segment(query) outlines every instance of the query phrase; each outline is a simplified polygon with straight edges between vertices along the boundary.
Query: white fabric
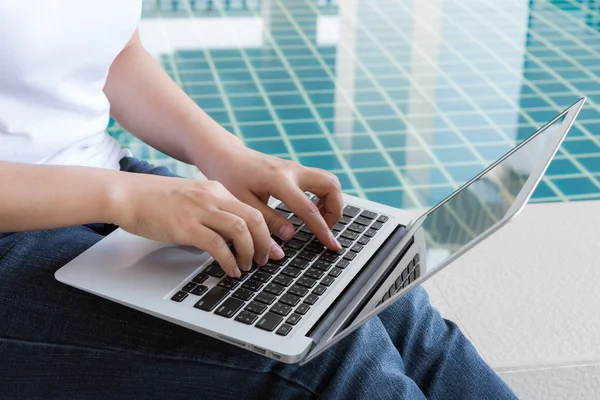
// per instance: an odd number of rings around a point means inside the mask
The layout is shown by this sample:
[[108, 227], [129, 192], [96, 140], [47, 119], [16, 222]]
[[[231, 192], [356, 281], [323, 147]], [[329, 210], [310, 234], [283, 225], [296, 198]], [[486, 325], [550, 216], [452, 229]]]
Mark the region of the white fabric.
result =
[[103, 91], [110, 66], [131, 38], [141, 18], [142, 0], [0, 0], [0, 160], [42, 164], [79, 165], [118, 169], [118, 162], [126, 153], [120, 149], [119, 143], [105, 132], [109, 121], [109, 103]]

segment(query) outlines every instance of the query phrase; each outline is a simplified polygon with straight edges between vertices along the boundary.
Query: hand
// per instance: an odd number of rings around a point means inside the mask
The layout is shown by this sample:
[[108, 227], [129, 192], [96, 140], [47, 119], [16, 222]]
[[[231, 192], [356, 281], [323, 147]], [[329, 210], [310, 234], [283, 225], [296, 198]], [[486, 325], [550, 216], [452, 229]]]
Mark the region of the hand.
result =
[[[325, 246], [333, 250], [338, 250], [342, 247], [332, 234], [331, 229], [341, 218], [343, 210], [343, 200], [340, 183], [336, 176], [323, 170], [304, 167], [296, 163], [284, 160], [257, 152], [236, 143], [204, 169], [206, 176], [222, 183], [232, 194], [245, 203], [262, 212], [271, 232], [284, 240], [293, 238], [294, 228], [289, 221], [267, 205], [270, 196], [277, 198], [287, 205], [294, 213], [303, 220], [310, 229]], [[306, 197], [305, 190], [318, 196], [319, 200], [316, 205]]]
[[[123, 173], [115, 194], [115, 223], [128, 232], [154, 240], [194, 246], [207, 251], [220, 265], [227, 274], [234, 277], [240, 277], [242, 271], [251, 270], [253, 258], [258, 265], [265, 265], [269, 258], [280, 259], [284, 256], [282, 249], [272, 240], [267, 225], [261, 212], [240, 201], [219, 183], [214, 181], [204, 181], [139, 174], [127, 174]], [[231, 239], [238, 255], [237, 261], [226, 242]]]

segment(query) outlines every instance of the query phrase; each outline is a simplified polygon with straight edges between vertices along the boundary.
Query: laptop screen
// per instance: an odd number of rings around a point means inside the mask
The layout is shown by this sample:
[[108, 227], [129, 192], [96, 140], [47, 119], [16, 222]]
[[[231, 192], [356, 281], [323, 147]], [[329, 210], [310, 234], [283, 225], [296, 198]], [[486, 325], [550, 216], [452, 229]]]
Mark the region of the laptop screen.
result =
[[423, 245], [418, 247], [426, 254], [421, 254], [420, 275], [432, 272], [442, 265], [458, 251], [475, 239], [479, 237], [500, 221], [507, 217], [520, 193], [526, 185], [531, 174], [539, 171], [540, 165], [545, 163], [550, 153], [556, 145], [559, 136], [564, 135], [564, 127], [561, 128], [567, 114], [565, 114], [505, 159], [471, 182], [451, 197], [427, 213], [421, 225]]

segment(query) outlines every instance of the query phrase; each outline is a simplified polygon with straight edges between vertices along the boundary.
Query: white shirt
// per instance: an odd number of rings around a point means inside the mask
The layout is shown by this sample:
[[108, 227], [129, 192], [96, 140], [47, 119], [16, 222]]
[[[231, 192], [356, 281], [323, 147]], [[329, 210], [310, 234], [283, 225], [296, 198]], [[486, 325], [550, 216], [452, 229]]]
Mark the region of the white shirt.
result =
[[110, 106], [103, 91], [110, 66], [134, 34], [141, 16], [142, 0], [0, 0], [0, 160], [18, 162], [44, 164], [79, 165], [118, 169], [120, 160], [125, 154], [115, 140], [107, 134]]

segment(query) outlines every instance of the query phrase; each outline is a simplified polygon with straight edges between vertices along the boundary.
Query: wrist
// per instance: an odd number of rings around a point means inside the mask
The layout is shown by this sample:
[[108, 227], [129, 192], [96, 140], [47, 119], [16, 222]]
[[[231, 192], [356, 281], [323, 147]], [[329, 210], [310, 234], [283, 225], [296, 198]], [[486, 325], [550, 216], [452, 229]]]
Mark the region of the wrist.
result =
[[234, 159], [247, 148], [239, 138], [223, 128], [219, 126], [217, 131], [211, 135], [207, 135], [192, 148], [193, 155], [192, 158], [194, 165], [198, 167], [206, 177], [210, 179], [215, 176], [217, 170], [222, 170], [223, 166], [227, 167], [230, 163], [230, 161]]

